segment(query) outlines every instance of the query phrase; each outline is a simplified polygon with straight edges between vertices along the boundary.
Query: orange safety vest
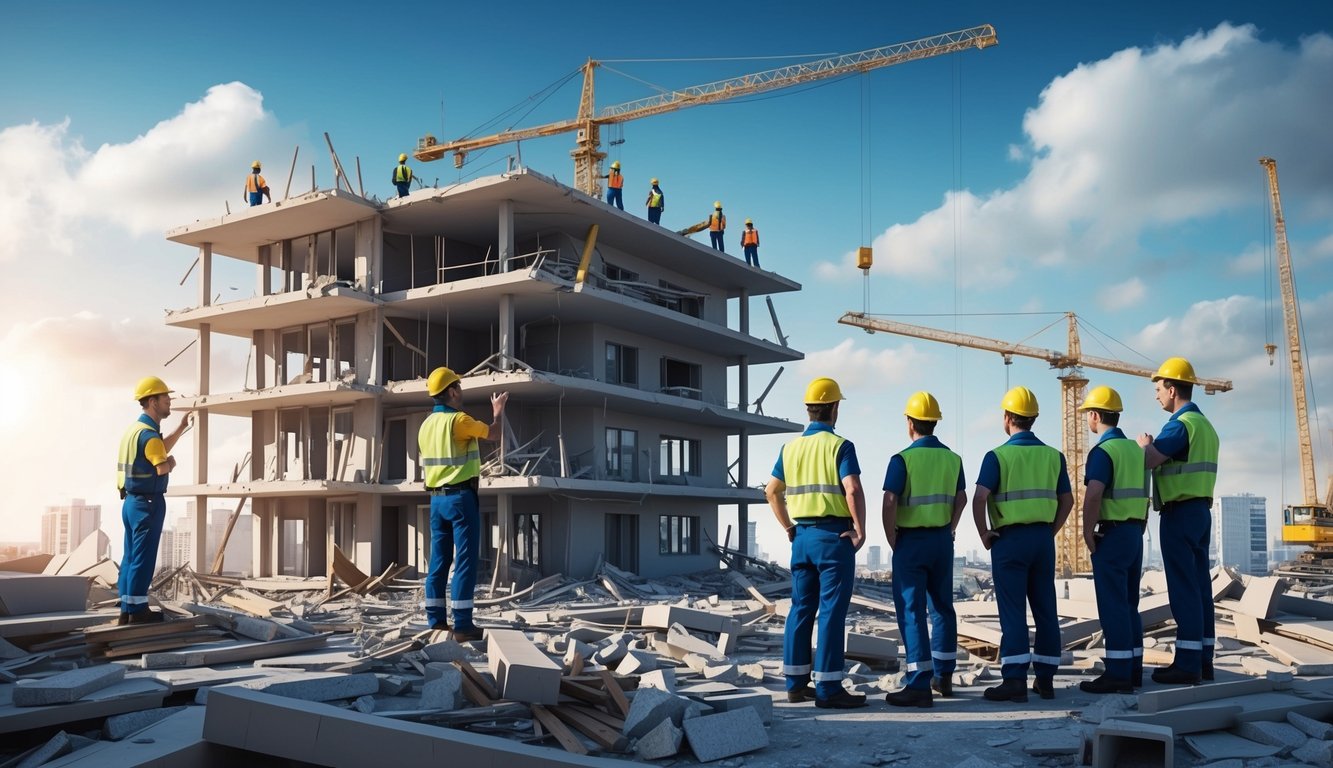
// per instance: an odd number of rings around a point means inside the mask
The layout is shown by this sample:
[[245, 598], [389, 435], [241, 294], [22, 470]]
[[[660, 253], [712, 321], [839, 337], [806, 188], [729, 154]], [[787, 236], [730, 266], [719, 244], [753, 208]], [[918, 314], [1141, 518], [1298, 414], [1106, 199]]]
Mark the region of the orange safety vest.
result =
[[615, 189], [619, 189], [623, 188], [623, 176], [619, 171], [613, 170], [609, 174], [608, 187]]
[[759, 234], [757, 230], [758, 229], [748, 228], [742, 232], [742, 246], [759, 246]]
[[710, 231], [725, 231], [726, 225], [726, 220], [725, 215], [718, 213], [710, 214], [709, 221], [709, 227]]
[[259, 174], [252, 173], [247, 178], [246, 186], [247, 192], [254, 193], [259, 193], [263, 191], [266, 186], [264, 178]]

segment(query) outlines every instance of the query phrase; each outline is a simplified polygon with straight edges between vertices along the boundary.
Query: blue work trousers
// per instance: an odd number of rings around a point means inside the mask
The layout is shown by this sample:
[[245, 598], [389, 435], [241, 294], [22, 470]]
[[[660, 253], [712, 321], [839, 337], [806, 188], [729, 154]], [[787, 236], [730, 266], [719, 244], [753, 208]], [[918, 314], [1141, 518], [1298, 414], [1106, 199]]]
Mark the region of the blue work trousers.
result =
[[394, 182], [396, 188], [398, 193], [398, 197], [405, 197], [409, 195], [410, 191], [410, 181], [404, 181], [402, 182]]
[[607, 203], [617, 206], [621, 210], [623, 210], [623, 201], [622, 188], [608, 188], [607, 197]]
[[122, 613], [135, 613], [148, 610], [148, 591], [155, 571], [157, 554], [166, 511], [164, 495], [160, 494], [137, 495], [131, 494], [124, 499], [122, 506], [122, 520], [124, 531], [124, 548], [118, 583]]
[[723, 241], [724, 232], [720, 231], [710, 231], [710, 239], [712, 247], [717, 250], [725, 252], [725, 249]]
[[[427, 616], [432, 625], [447, 623], [449, 601], [445, 599], [446, 586], [449, 586], [453, 609], [454, 629], [461, 631], [473, 629], [473, 604], [479, 556], [480, 520], [477, 492], [471, 489], [462, 489], [457, 493], [431, 495], [431, 549], [429, 571], [425, 583], [425, 603]], [[450, 586], [448, 578], [450, 565], [454, 565], [454, 577]]]
[[262, 192], [249, 192], [248, 195], [249, 206], [260, 206], [263, 202], [263, 196]]
[[748, 265], [759, 267], [758, 246], [748, 245], [750, 246], [744, 246], [744, 256]]
[[[957, 629], [953, 598], [953, 534], [948, 525], [935, 528], [899, 528], [892, 558], [894, 603], [901, 637], [906, 650], [904, 687], [921, 690], [929, 689], [931, 676], [949, 678], [956, 667]], [[926, 624], [929, 608], [930, 630]]]
[[1203, 664], [1212, 662], [1215, 638], [1211, 575], [1209, 566], [1208, 549], [1211, 530], [1211, 504], [1202, 500], [1192, 500], [1181, 503], [1168, 504], [1161, 514], [1159, 530], [1170, 607], [1177, 626], [1177, 639], [1174, 659], [1172, 665], [1188, 673], [1200, 674]]
[[1104, 637], [1106, 674], [1120, 680], [1129, 680], [1134, 676], [1137, 666], [1141, 669], [1143, 635], [1141, 619], [1138, 608], [1141, 578], [1144, 528], [1139, 524], [1127, 522], [1110, 527], [1099, 540], [1091, 557], [1098, 614]]
[[[1000, 653], [1003, 679], [1026, 679], [1030, 662], [1038, 679], [1051, 679], [1058, 668], [1061, 652], [1054, 575], [1055, 558], [1054, 535], [1050, 523], [1005, 525], [991, 547], [993, 579], [1002, 633]], [[1030, 653], [1027, 615], [1030, 607], [1036, 635]]]
[[[835, 519], [797, 524], [791, 558], [792, 588], [792, 606], [785, 625], [784, 668], [788, 691], [806, 685], [814, 677], [817, 698], [827, 699], [841, 692], [844, 673], [845, 619], [854, 586], [855, 549], [850, 539], [839, 534], [853, 529], [850, 519]], [[817, 621], [819, 630], [819, 643], [812, 662], [812, 633]]]
[[656, 207], [649, 207], [647, 210], [649, 223], [660, 224], [660, 219], [664, 208]]

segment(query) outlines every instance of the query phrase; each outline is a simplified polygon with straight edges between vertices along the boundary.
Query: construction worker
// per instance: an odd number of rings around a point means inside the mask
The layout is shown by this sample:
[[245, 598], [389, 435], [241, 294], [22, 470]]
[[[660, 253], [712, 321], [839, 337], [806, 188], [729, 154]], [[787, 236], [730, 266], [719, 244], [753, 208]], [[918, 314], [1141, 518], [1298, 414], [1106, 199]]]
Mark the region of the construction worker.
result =
[[1156, 438], [1144, 433], [1137, 439], [1145, 454], [1145, 466], [1153, 473], [1153, 505], [1161, 512], [1159, 530], [1171, 612], [1178, 626], [1173, 663], [1153, 671], [1152, 680], [1165, 684], [1190, 684], [1213, 679], [1214, 615], [1208, 553], [1211, 530], [1211, 514], [1219, 453], [1219, 439], [1214, 427], [1191, 400], [1193, 385], [1199, 382], [1189, 361], [1179, 356], [1164, 361], [1153, 377], [1157, 400], [1164, 410], [1172, 414]]
[[[1045, 699], [1054, 699], [1053, 677], [1060, 662], [1061, 648], [1054, 579], [1055, 555], [1054, 538], [1072, 510], [1073, 498], [1064, 456], [1056, 449], [1041, 442], [1031, 431], [1039, 412], [1037, 399], [1030, 389], [1019, 386], [1008, 391], [1002, 401], [1004, 429], [1010, 440], [984, 455], [973, 500], [973, 516], [984, 547], [991, 551], [992, 571], [1002, 633], [1000, 652], [1003, 683], [983, 691], [986, 700], [1027, 702], [1026, 680], [1029, 663], [1035, 672], [1032, 690]], [[1030, 606], [1036, 635], [1030, 650], [1026, 617]]]
[[723, 238], [726, 227], [726, 219], [722, 209], [722, 203], [719, 201], [715, 201], [714, 212], [708, 217], [708, 225], [710, 233], [711, 244], [714, 249], [725, 252]]
[[651, 188], [646, 200], [648, 219], [651, 223], [660, 224], [661, 215], [664, 209], [664, 194], [661, 189], [657, 178], [651, 178]]
[[616, 205], [620, 210], [623, 210], [623, 199], [622, 195], [624, 180], [620, 170], [621, 166], [619, 161], [615, 161], [611, 164], [609, 173], [601, 177], [608, 178], [607, 203]]
[[[801, 702], [814, 698], [817, 707], [845, 709], [866, 706], [866, 696], [849, 693], [842, 685], [844, 674], [845, 619], [854, 584], [855, 554], [865, 541], [865, 500], [859, 477], [860, 470], [853, 444], [834, 433], [842, 394], [836, 380], [818, 377], [807, 386], [804, 399], [810, 424], [801, 436], [783, 447], [765, 490], [771, 509], [791, 541], [792, 605], [785, 625], [784, 664], [788, 702]], [[812, 631], [818, 621], [820, 641], [812, 663]]]
[[[942, 416], [937, 399], [928, 392], [914, 392], [905, 406], [906, 429], [912, 444], [890, 459], [883, 486], [882, 517], [886, 536], [892, 551], [893, 593], [900, 634], [906, 650], [904, 689], [886, 694], [886, 700], [891, 706], [928, 708], [933, 706], [932, 688], [947, 697], [952, 695], [952, 674], [956, 665], [957, 630], [953, 599], [953, 536], [966, 504], [965, 482], [961, 458], [932, 435]], [[927, 627], [927, 605], [933, 626], [933, 634]]]
[[1144, 533], [1147, 519], [1147, 481], [1143, 450], [1117, 426], [1123, 407], [1120, 394], [1108, 386], [1098, 386], [1089, 391], [1079, 410], [1085, 411], [1089, 431], [1101, 437], [1088, 455], [1085, 471], [1085, 492], [1082, 512], [1084, 540], [1091, 556], [1098, 613], [1104, 636], [1104, 674], [1093, 680], [1080, 682], [1080, 690], [1090, 693], [1131, 693], [1141, 682], [1143, 646], [1141, 618], [1138, 609]]
[[482, 632], [473, 622], [473, 601], [479, 556], [480, 524], [478, 490], [481, 465], [478, 438], [499, 441], [502, 437], [504, 409], [508, 399], [508, 392], [494, 393], [491, 398], [493, 420], [488, 426], [461, 411], [462, 393], [459, 375], [447, 367], [437, 367], [428, 377], [427, 390], [436, 405], [419, 430], [419, 452], [424, 470], [424, 479], [431, 503], [431, 556], [425, 587], [425, 608], [432, 630], [450, 631], [447, 600], [445, 594], [450, 566], [454, 564], [454, 578], [450, 591], [453, 602], [453, 639], [460, 641], [481, 640]]
[[400, 198], [408, 196], [410, 189], [410, 185], [414, 177], [412, 170], [406, 163], [407, 157], [406, 153], [401, 153], [398, 157], [398, 164], [395, 168], [392, 175], [392, 180], [396, 187]]
[[752, 219], [748, 218], [745, 221], [745, 228], [742, 233], [741, 242], [747, 265], [759, 266], [758, 248], [759, 244], [759, 232], [754, 228]]
[[117, 484], [122, 500], [122, 519], [124, 530], [124, 547], [118, 586], [120, 597], [119, 625], [162, 622], [164, 614], [149, 610], [148, 590], [154, 573], [160, 538], [166, 512], [165, 497], [169, 475], [178, 464], [170, 452], [192, 421], [188, 413], [170, 434], [163, 438], [160, 425], [171, 415], [171, 389], [159, 378], [150, 376], [139, 380], [133, 395], [142, 408], [142, 414], [124, 433], [119, 447], [117, 467]]
[[270, 190], [261, 174], [261, 162], [257, 160], [252, 163], [251, 173], [247, 178], [245, 186], [246, 198], [250, 206], [257, 206], [263, 203], [266, 197], [271, 202]]

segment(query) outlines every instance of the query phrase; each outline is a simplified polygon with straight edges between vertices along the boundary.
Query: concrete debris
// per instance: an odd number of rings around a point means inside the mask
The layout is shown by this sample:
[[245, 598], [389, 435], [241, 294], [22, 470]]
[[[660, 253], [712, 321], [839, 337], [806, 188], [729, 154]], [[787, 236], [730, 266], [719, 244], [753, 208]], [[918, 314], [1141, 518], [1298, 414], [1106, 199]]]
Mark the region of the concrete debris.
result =
[[686, 719], [683, 726], [688, 743], [699, 762], [709, 762], [764, 748], [769, 744], [768, 734], [755, 710], [749, 707], [742, 708], [718, 714]]
[[1333, 768], [1333, 741], [1311, 739], [1304, 745], [1294, 750], [1290, 756], [1296, 760], [1323, 768]]
[[70, 703], [79, 700], [88, 694], [113, 685], [124, 679], [126, 671], [125, 667], [117, 664], [107, 664], [73, 670], [38, 681], [22, 682], [13, 689], [12, 698], [13, 704], [18, 707], [31, 707]]
[[422, 709], [449, 711], [457, 709], [462, 701], [463, 671], [450, 666], [440, 668], [440, 676], [426, 682], [422, 688], [420, 705]]
[[630, 709], [626, 716], [622, 730], [625, 736], [632, 738], [640, 737], [666, 719], [680, 726], [691, 703], [689, 699], [657, 689], [640, 689], [632, 699]]
[[451, 639], [447, 639], [442, 641], [429, 644], [422, 649], [422, 653], [432, 662], [450, 662], [467, 659], [473, 652]]
[[158, 722], [186, 709], [185, 705], [127, 713], [110, 717], [103, 723], [103, 734], [106, 739], [117, 741], [128, 737]]
[[1299, 729], [1292, 725], [1281, 722], [1254, 721], [1240, 723], [1237, 729], [1237, 735], [1259, 743], [1274, 746], [1281, 748], [1280, 755], [1287, 755], [1293, 750], [1305, 744], [1309, 737]]
[[645, 760], [654, 760], [674, 756], [680, 751], [684, 731], [668, 719], [661, 722], [649, 731], [635, 743], [634, 750], [639, 757]]
[[1333, 740], [1333, 724], [1323, 722], [1296, 712], [1288, 712], [1286, 716], [1288, 722], [1299, 729], [1312, 739], [1323, 740]]

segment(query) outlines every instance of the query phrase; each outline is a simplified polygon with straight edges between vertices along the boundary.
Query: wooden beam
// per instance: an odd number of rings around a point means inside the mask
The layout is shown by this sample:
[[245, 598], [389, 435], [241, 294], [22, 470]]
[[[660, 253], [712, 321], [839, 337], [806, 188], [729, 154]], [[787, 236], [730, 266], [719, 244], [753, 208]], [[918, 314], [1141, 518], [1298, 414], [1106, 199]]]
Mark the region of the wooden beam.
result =
[[627, 717], [629, 710], [629, 703], [622, 690], [619, 683], [609, 670], [603, 669], [597, 672], [616, 707], [620, 712], [622, 717]]
[[574, 727], [591, 739], [604, 749], [617, 752], [622, 752], [628, 747], [628, 739], [618, 731], [588, 715], [584, 709], [576, 706], [558, 706], [548, 710], [562, 721]]
[[581, 755], [587, 755], [588, 751], [580, 739], [572, 733], [564, 723], [542, 704], [531, 704], [531, 710], [537, 719], [557, 740], [565, 750], [571, 753]]

